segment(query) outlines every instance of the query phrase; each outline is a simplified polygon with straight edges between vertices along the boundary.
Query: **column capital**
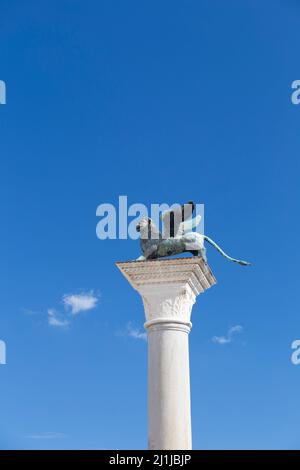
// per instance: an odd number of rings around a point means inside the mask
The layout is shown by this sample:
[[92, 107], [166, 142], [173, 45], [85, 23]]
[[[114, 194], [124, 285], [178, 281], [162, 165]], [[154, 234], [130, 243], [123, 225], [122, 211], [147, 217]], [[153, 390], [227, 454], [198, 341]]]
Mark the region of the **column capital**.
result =
[[155, 327], [156, 328], [172, 329], [176, 328], [188, 332], [191, 326], [190, 319], [192, 307], [196, 300], [196, 296], [203, 292], [216, 283], [216, 280], [207, 264], [202, 257], [194, 257], [190, 258], [185, 258], [165, 259], [142, 261], [118, 262], [116, 265], [127, 279], [134, 289], [138, 291], [142, 298], [144, 305], [146, 319], [145, 328]]

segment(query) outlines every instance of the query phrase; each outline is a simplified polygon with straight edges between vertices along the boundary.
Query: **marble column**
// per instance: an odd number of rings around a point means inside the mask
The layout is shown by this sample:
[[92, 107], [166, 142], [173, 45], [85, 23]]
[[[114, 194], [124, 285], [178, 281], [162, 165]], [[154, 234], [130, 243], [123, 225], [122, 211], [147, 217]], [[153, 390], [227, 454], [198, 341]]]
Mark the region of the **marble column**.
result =
[[148, 335], [148, 448], [158, 450], [188, 450], [192, 448], [191, 427], [189, 354], [188, 336], [192, 325], [190, 320], [192, 308], [197, 296], [216, 283], [215, 279], [209, 267], [200, 256], [190, 258], [164, 259], [149, 261], [120, 262], [116, 264], [132, 286], [138, 291], [142, 298], [144, 306], [146, 320], [145, 325]]

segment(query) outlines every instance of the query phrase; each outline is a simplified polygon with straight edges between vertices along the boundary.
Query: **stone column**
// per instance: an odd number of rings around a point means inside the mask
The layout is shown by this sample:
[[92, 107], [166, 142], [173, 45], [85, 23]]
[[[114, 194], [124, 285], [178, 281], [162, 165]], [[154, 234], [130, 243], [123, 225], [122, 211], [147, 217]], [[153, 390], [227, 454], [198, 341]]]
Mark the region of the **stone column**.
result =
[[190, 258], [163, 259], [148, 261], [120, 262], [116, 264], [129, 282], [141, 295], [144, 306], [146, 321], [144, 325], [148, 333], [148, 448], [158, 450], [187, 450], [192, 449], [190, 399], [189, 360], [188, 336], [192, 325], [190, 320], [192, 307], [198, 294], [203, 292], [216, 283], [215, 279], [208, 266], [200, 256]]

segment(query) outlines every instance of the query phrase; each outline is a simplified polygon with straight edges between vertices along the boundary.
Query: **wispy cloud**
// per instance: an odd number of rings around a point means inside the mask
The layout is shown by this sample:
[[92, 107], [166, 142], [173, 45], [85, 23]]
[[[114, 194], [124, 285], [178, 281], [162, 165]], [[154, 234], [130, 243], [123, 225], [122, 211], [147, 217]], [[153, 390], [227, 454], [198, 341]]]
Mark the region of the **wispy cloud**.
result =
[[212, 342], [213, 342], [220, 345], [224, 345], [232, 342], [234, 338], [234, 335], [239, 334], [243, 331], [243, 327], [240, 325], [236, 325], [231, 327], [230, 327], [226, 335], [224, 336], [215, 336], [212, 338]]
[[48, 324], [55, 327], [66, 327], [70, 324], [70, 320], [68, 319], [63, 319], [59, 318], [59, 314], [60, 315], [55, 309], [51, 308], [47, 310], [48, 318]]
[[[62, 304], [64, 308], [59, 308], [49, 307], [46, 311], [48, 326], [59, 328], [65, 328], [69, 326], [74, 319], [74, 317], [81, 312], [90, 310], [96, 308], [99, 300], [99, 295], [94, 294], [94, 290], [90, 290], [85, 292], [63, 294], [60, 304]], [[37, 311], [27, 308], [22, 308], [23, 313], [29, 316], [41, 315], [45, 318], [45, 310]]]
[[126, 328], [124, 334], [125, 335], [132, 337], [136, 339], [147, 341], [147, 333], [137, 328], [132, 326], [131, 322], [129, 322], [126, 326]]
[[98, 299], [92, 290], [86, 293], [74, 294], [65, 294], [62, 300], [64, 305], [67, 310], [70, 309], [71, 313], [75, 315], [83, 311], [91, 310], [97, 306]]
[[86, 292], [82, 292], [78, 294], [72, 293], [63, 295], [62, 299], [62, 303], [65, 307], [63, 313], [53, 308], [49, 308], [47, 311], [48, 315], [48, 324], [52, 326], [57, 327], [63, 328], [69, 326], [75, 315], [77, 315], [81, 312], [90, 310], [96, 307], [99, 299], [91, 289], [90, 291]]
[[67, 436], [66, 434], [57, 432], [42, 432], [44, 433], [39, 433], [26, 436], [27, 438], [32, 439], [57, 439], [66, 438]]

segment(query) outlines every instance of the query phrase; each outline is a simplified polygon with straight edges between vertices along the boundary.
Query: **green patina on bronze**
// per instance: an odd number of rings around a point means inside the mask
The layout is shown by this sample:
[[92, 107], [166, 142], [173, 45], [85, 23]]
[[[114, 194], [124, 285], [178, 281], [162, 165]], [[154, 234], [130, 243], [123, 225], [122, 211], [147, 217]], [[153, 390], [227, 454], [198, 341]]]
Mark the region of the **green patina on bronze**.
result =
[[165, 225], [167, 220], [169, 225], [167, 233], [173, 236], [166, 236], [159, 231], [151, 219], [147, 218], [143, 218], [137, 225], [136, 229], [141, 233], [141, 237], [140, 242], [143, 255], [138, 258], [138, 260], [149, 260], [176, 255], [187, 252], [191, 253], [194, 256], [201, 256], [206, 262], [206, 250], [204, 246], [204, 240], [210, 244], [226, 258], [231, 261], [244, 266], [251, 265], [247, 261], [239, 260], [231, 257], [224, 252], [212, 239], [205, 235], [191, 230], [200, 223], [200, 218], [191, 219], [195, 206], [193, 202], [190, 202], [181, 206], [177, 212], [169, 211], [163, 214], [162, 219]]

